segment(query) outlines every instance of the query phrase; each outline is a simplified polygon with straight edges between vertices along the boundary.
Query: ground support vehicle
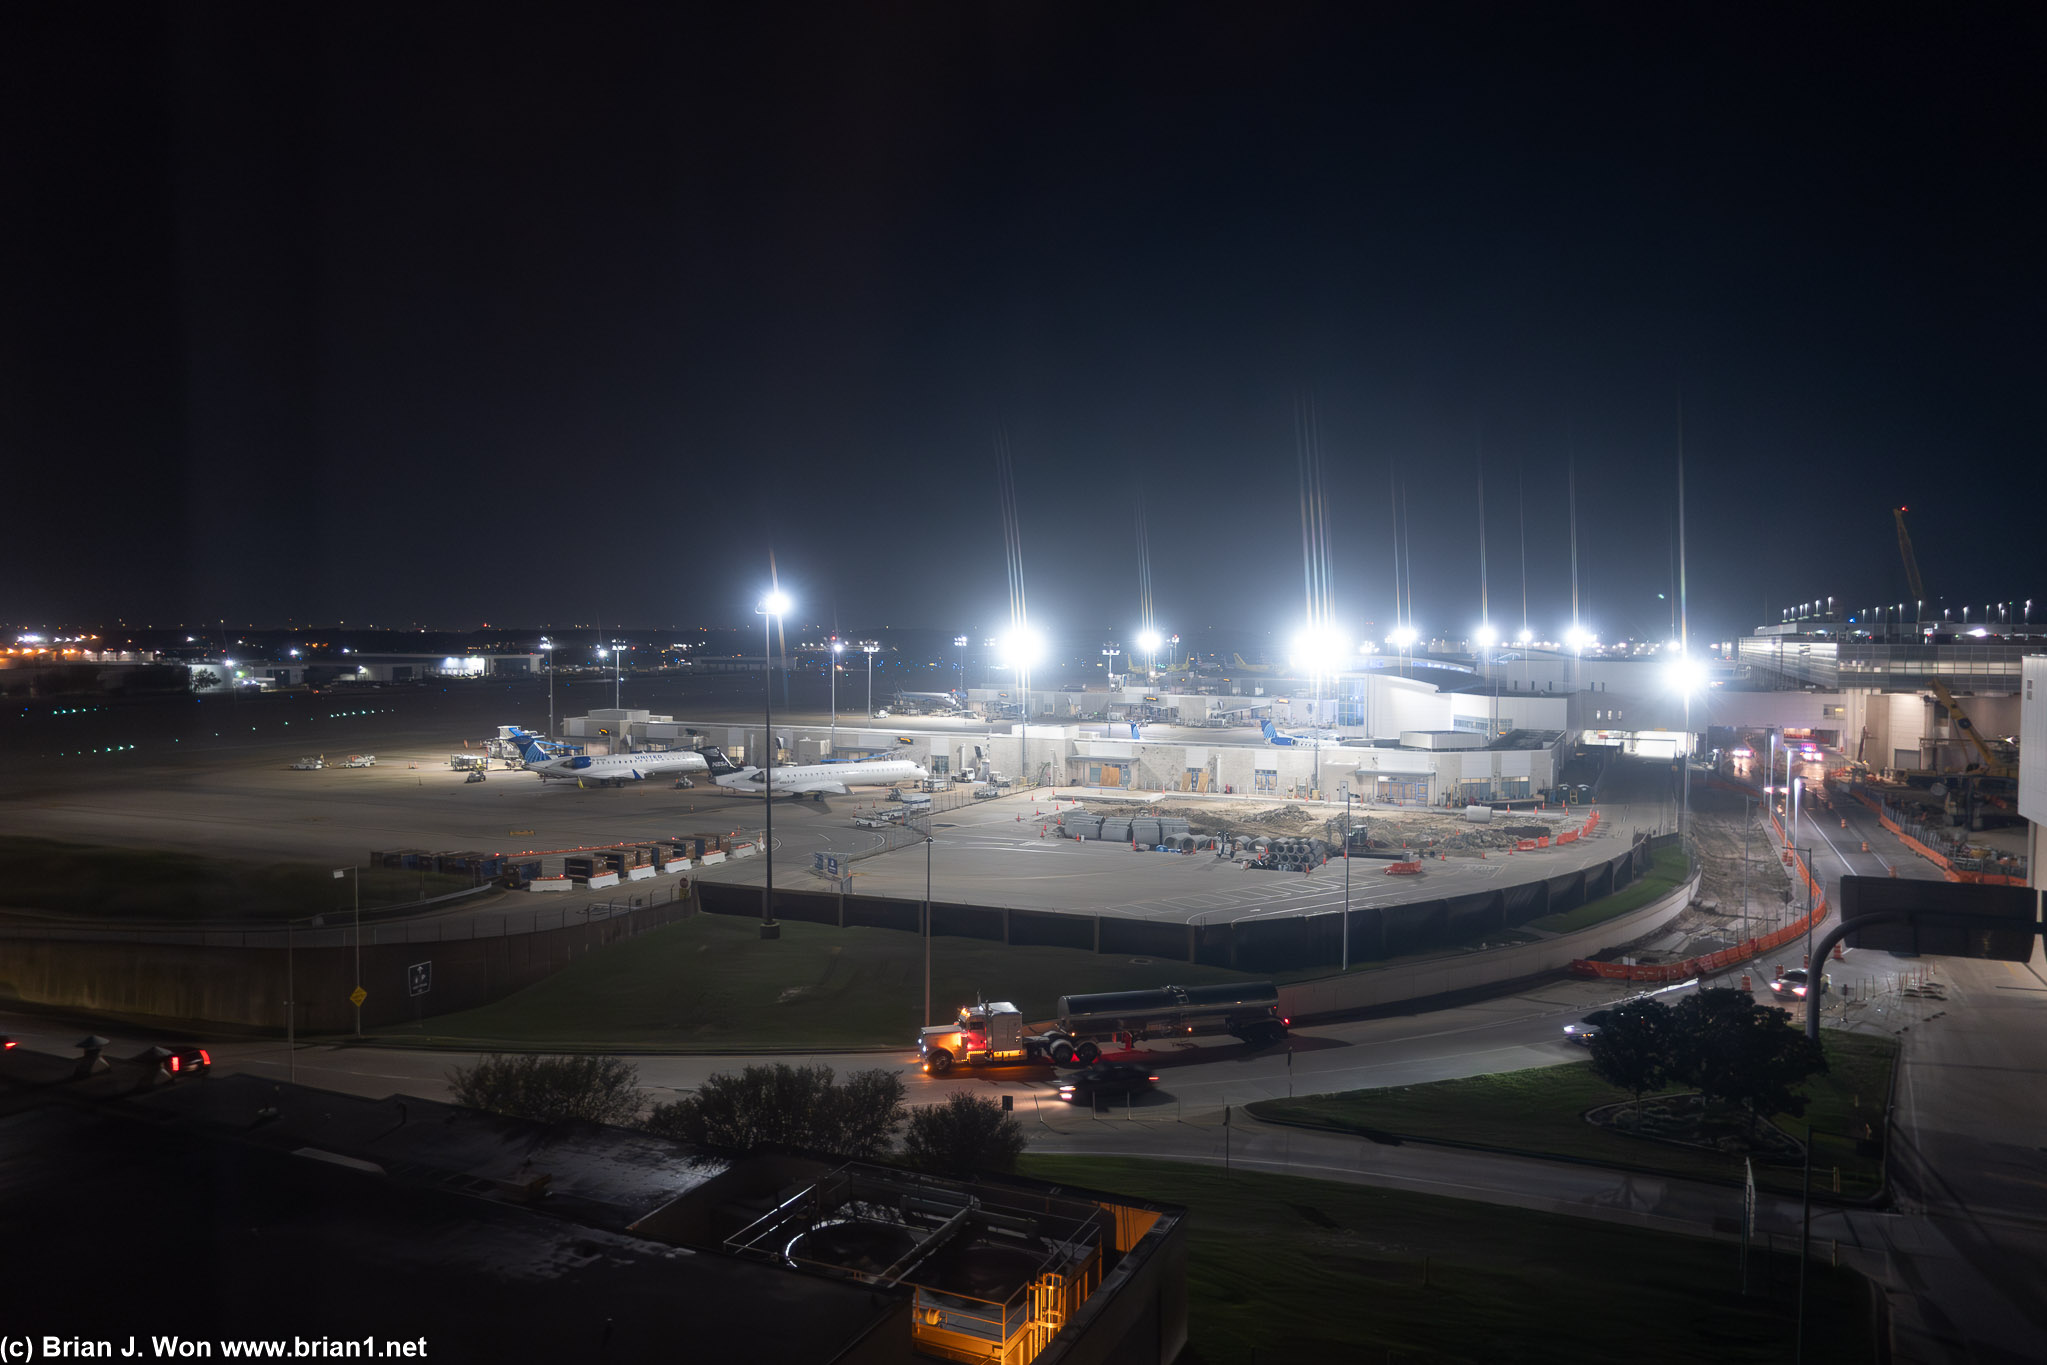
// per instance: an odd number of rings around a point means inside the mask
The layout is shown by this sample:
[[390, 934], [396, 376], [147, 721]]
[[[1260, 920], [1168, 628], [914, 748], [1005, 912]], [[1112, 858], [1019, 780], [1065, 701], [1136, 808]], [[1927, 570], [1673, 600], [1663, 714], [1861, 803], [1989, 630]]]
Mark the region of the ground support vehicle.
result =
[[1291, 1021], [1279, 1013], [1277, 987], [1271, 982], [1257, 982], [1060, 996], [1057, 1020], [1042, 1033], [1028, 1033], [1019, 1008], [1010, 1002], [981, 1002], [962, 1008], [953, 1024], [924, 1027], [918, 1039], [924, 1070], [941, 1075], [956, 1065], [995, 1065], [1040, 1063], [1092, 1065], [1103, 1056], [1104, 1045], [1124, 1050], [1145, 1039], [1227, 1033], [1254, 1047], [1271, 1046], [1286, 1037]]

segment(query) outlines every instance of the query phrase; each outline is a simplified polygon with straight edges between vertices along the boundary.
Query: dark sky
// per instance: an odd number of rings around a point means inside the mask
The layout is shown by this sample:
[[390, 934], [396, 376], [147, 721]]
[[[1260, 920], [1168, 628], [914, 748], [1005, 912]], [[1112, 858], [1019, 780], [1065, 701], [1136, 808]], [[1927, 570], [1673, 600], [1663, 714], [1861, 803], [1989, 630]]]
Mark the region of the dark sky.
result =
[[1459, 632], [1478, 618], [1477, 457], [1483, 439], [1494, 615], [1519, 626], [1519, 480], [1525, 480], [1529, 606], [1539, 630], [1569, 617], [1564, 459], [1576, 448], [1586, 620], [1605, 634], [1660, 633], [1666, 618], [1679, 399], [1684, 403], [1694, 633], [1720, 639], [1799, 597], [1903, 597], [1889, 507], [1911, 502], [1929, 590], [1976, 602], [2047, 591], [2037, 536], [2043, 360], [2043, 13], [2039, 6], [1771, 7], [822, 5], [816, 6], [11, 5], [1, 18], [0, 435], [12, 506], [3, 615], [19, 619], [714, 623], [748, 619], [772, 549], [806, 620], [988, 630], [1007, 609], [992, 450], [1000, 432], [1015, 456], [1031, 607], [1048, 625], [1125, 632], [1136, 617], [1133, 505], [1147, 505], [1159, 615], [1170, 628], [1287, 627], [1302, 614], [1295, 405], [1314, 402], [1330, 501], [1339, 618], [1383, 633], [1390, 613], [1389, 470], [1407, 482], [1419, 624]]

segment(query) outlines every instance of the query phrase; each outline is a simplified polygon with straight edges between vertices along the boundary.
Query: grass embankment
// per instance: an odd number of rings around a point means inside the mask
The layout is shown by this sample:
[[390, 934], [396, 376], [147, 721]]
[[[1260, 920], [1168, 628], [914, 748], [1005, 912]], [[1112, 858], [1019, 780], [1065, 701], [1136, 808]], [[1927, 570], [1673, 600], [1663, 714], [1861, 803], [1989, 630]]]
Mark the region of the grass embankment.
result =
[[[710, 1051], [913, 1047], [924, 1001], [924, 944], [918, 936], [888, 929], [835, 927], [784, 920], [779, 940], [762, 942], [755, 919], [706, 914], [588, 955], [554, 976], [493, 1004], [424, 1021], [413, 1033], [444, 1041], [661, 1047]], [[1052, 1018], [1059, 994], [1265, 978], [1184, 963], [1043, 947], [1009, 947], [981, 940], [939, 937], [932, 941], [931, 1007], [940, 1020], [978, 997], [1015, 1002], [1030, 1021]]]
[[[1797, 1257], [1751, 1252], [1754, 1295], [1740, 1295], [1738, 1245], [1460, 1200], [1294, 1177], [1131, 1159], [1025, 1154], [1019, 1169], [1029, 1176], [1180, 1204], [1190, 1208], [1189, 1355], [1203, 1365], [1280, 1361], [1419, 1361], [1698, 1362], [1705, 1365], [1788, 1360], [1797, 1314]], [[1871, 1359], [1866, 1286], [1860, 1277], [1814, 1258], [1809, 1270], [1807, 1331], [1829, 1360]]]
[[[1647, 1169], [1682, 1177], [1740, 1181], [1744, 1173], [1742, 1159], [1636, 1137], [1585, 1122], [1586, 1110], [1633, 1098], [1595, 1076], [1588, 1061], [1464, 1079], [1253, 1103], [1248, 1107], [1260, 1118], [1353, 1132], [1445, 1140]], [[1882, 1184], [1881, 1158], [1859, 1154], [1853, 1137], [1834, 1137], [1833, 1133], [1881, 1132], [1897, 1045], [1893, 1039], [1828, 1030], [1821, 1033], [1831, 1070], [1807, 1083], [1807, 1111], [1803, 1117], [1775, 1116], [1777, 1127], [1803, 1141], [1808, 1121], [1817, 1130], [1813, 1160], [1815, 1190], [1831, 1192], [1837, 1167], [1843, 1196], [1862, 1197], [1878, 1193]], [[1802, 1175], [1797, 1167], [1756, 1165], [1757, 1185], [1781, 1192], [1797, 1192]]]
[[[90, 918], [184, 920], [290, 918], [349, 911], [353, 907], [354, 875], [335, 880], [330, 866], [295, 862], [266, 862], [213, 858], [171, 850], [134, 849], [7, 836], [0, 839], [0, 902], [8, 908]], [[360, 868], [362, 909], [407, 903], [471, 886], [469, 876], [404, 870]]]
[[1660, 850], [1653, 855], [1650, 867], [1641, 879], [1618, 892], [1587, 903], [1575, 909], [1543, 917], [1531, 922], [1530, 927], [1553, 933], [1565, 933], [1590, 927], [1640, 908], [1669, 893], [1684, 883], [1688, 876], [1687, 862], [1681, 849], [1673, 847]]

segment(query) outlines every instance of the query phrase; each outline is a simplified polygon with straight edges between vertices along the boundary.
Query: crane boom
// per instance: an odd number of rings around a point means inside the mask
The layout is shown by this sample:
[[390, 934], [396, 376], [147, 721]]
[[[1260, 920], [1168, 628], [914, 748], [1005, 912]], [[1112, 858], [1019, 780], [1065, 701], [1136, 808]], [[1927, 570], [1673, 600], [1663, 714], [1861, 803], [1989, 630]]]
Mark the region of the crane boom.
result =
[[[1937, 675], [1929, 678], [1932, 689], [1958, 728], [1978, 753], [1985, 773], [2001, 776], [2012, 776], [2008, 766], [2001, 761], [1979, 734], [1972, 720], [1944, 682]], [[1908, 508], [1902, 506], [1894, 510], [1899, 546], [1910, 588], [1915, 599], [1924, 601], [1925, 593], [1905, 518]]]

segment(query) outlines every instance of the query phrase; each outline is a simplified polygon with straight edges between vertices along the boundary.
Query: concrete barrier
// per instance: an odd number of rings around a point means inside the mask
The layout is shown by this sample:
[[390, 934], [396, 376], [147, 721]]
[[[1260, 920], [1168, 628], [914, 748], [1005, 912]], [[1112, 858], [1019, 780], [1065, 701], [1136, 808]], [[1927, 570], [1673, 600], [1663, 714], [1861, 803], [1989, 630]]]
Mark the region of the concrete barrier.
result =
[[727, 859], [727, 854], [721, 850], [711, 850], [704, 853], [700, 861], [702, 865], [708, 867], [724, 863]]
[[583, 884], [589, 889], [604, 889], [616, 886], [620, 881], [619, 875], [614, 872], [608, 872], [586, 878]]
[[686, 858], [678, 858], [665, 861], [660, 865], [660, 871], [664, 873], [677, 873], [691, 870], [693, 866], [693, 860]]
[[1280, 1009], [1295, 1020], [1433, 997], [1547, 974], [1567, 968], [1571, 962], [1658, 932], [1679, 915], [1697, 891], [1698, 876], [1648, 905], [1604, 923], [1535, 943], [1445, 956], [1438, 959], [1406, 963], [1395, 969], [1355, 971], [1347, 975], [1297, 983], [1280, 987]]
[[758, 845], [748, 842], [740, 842], [734, 844], [729, 851], [731, 858], [738, 859], [753, 856], [758, 852]]
[[545, 892], [566, 891], [573, 888], [573, 881], [566, 877], [554, 877], [550, 878], [536, 878], [528, 883], [527, 890], [531, 892]]
[[652, 865], [628, 868], [625, 874], [626, 881], [638, 881], [649, 880], [658, 875], [657, 869]]

